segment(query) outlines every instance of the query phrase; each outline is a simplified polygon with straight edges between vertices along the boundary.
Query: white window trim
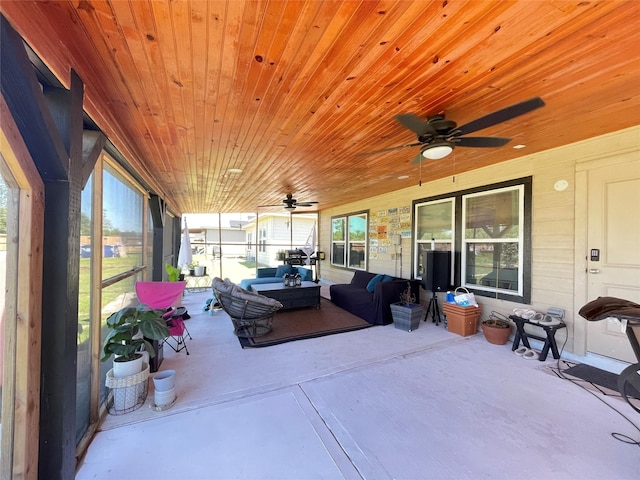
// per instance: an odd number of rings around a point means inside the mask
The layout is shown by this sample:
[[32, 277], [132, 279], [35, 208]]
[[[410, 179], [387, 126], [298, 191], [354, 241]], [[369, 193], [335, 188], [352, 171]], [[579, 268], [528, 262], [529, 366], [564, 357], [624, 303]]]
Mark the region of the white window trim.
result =
[[[352, 270], [360, 270], [367, 271], [369, 260], [369, 211], [361, 211], [342, 215], [338, 215], [331, 218], [331, 265], [340, 268], [344, 268]], [[364, 232], [366, 237], [362, 240], [351, 241], [350, 236], [350, 219], [353, 217], [362, 217], [363, 215], [365, 222]], [[350, 266], [350, 247], [352, 243], [362, 243], [364, 247], [364, 265], [361, 267]], [[333, 240], [333, 222], [344, 218], [344, 240]], [[343, 264], [335, 263], [335, 258], [333, 257], [334, 245], [344, 245], [344, 252]]]
[[[464, 287], [490, 292], [495, 292], [510, 295], [516, 295], [516, 291], [494, 287], [490, 287], [477, 284], [470, 284], [465, 281], [466, 277], [466, 270], [467, 244], [476, 243], [510, 243], [517, 242], [519, 246], [518, 251], [518, 285], [517, 296], [523, 296], [524, 288], [524, 212], [525, 190], [523, 184], [488, 190], [462, 196], [462, 218], [461, 239], [462, 243], [461, 250], [461, 282]], [[518, 213], [518, 237], [491, 239], [467, 239], [465, 234], [467, 199], [474, 197], [493, 195], [507, 191], [514, 191], [518, 191], [519, 198]]]
[[[436, 244], [448, 244], [451, 255], [451, 273], [452, 279], [454, 274], [454, 258], [456, 234], [455, 219], [455, 197], [448, 197], [446, 198], [424, 202], [416, 204], [414, 210], [415, 218], [418, 218], [418, 212], [421, 207], [450, 202], [451, 210], [451, 232], [452, 230], [451, 240], [444, 240], [434, 239]], [[416, 244], [430, 244], [432, 239], [418, 239], [418, 223], [416, 220], [414, 227], [414, 238], [416, 238]], [[420, 256], [419, 253], [420, 249], [415, 247], [414, 258], [414, 273], [419, 271]], [[416, 275], [416, 279], [422, 279], [422, 275]]]

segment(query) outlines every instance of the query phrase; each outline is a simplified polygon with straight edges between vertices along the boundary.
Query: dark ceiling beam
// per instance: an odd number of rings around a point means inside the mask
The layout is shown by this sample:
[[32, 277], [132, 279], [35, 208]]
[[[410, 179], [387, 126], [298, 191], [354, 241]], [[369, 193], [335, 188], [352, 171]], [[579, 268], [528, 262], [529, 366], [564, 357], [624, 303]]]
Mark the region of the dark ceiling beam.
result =
[[43, 180], [53, 180], [66, 179], [68, 153], [59, 135], [52, 135], [57, 129], [49, 111], [40, 86], [34, 74], [33, 66], [28, 59], [22, 39], [2, 15], [0, 21], [0, 81], [2, 93]]
[[102, 132], [93, 130], [84, 130], [82, 141], [82, 177], [81, 182], [83, 189], [86, 184], [94, 168], [95, 164], [101, 153], [106, 143], [107, 138]]

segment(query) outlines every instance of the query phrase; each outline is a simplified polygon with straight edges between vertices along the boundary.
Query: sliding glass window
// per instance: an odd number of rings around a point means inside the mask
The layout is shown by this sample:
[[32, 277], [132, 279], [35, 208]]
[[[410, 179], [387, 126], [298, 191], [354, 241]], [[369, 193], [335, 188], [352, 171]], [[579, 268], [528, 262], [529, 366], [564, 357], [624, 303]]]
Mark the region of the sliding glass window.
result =
[[80, 441], [89, 428], [91, 421], [91, 329], [92, 274], [93, 220], [93, 187], [94, 175], [92, 174], [82, 192], [81, 199], [81, 215], [79, 285], [78, 314], [77, 355], [76, 382], [77, 386], [76, 395], [76, 443]]
[[[101, 345], [109, 331], [106, 327], [106, 318], [112, 313], [124, 307], [137, 305], [138, 301], [135, 292], [135, 281], [144, 279], [142, 271], [128, 276], [126, 272], [133, 272], [144, 263], [143, 252], [145, 199], [143, 193], [129, 177], [109, 161], [105, 161], [103, 171], [102, 202], [102, 260], [101, 319]], [[112, 366], [112, 360], [101, 364], [100, 380], [101, 390], [101, 404], [106, 399], [107, 389], [104, 385], [107, 372]]]

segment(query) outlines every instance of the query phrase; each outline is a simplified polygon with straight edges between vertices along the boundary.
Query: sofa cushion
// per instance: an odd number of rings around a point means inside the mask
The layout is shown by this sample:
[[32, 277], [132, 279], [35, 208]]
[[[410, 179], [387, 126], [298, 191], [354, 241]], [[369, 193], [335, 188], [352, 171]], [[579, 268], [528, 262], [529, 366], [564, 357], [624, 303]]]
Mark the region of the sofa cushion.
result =
[[261, 267], [257, 269], [256, 274], [256, 278], [269, 277], [276, 277], [277, 267]]
[[368, 283], [366, 287], [367, 291], [371, 292], [372, 294], [375, 290], [375, 285], [380, 282], [383, 281], [385, 276], [382, 274], [378, 274], [373, 277]]
[[378, 308], [376, 302], [373, 301], [374, 295], [363, 287], [355, 287], [350, 284], [332, 284], [330, 287], [330, 297], [332, 302], [341, 308], [363, 319], [369, 323], [373, 324], [380, 323], [376, 321]]
[[301, 280], [304, 281], [313, 281], [313, 273], [311, 269], [298, 266], [300, 267], [296, 267], [296, 271], [301, 275]]
[[370, 280], [374, 278], [377, 275], [375, 274], [364, 271], [356, 270], [350, 284], [354, 287], [359, 288], [366, 289], [367, 286]]
[[288, 264], [278, 265], [276, 272], [275, 277], [279, 277], [281, 279], [284, 275], [293, 273], [292, 272], [292, 266]]
[[243, 279], [240, 283], [240, 287], [246, 290], [251, 291], [251, 285], [257, 284], [278, 283], [282, 283], [283, 279], [280, 277], [260, 277], [258, 278]]
[[215, 277], [212, 282], [212, 287], [219, 291], [223, 293], [231, 293], [235, 286], [236, 285], [227, 278], [223, 279]]

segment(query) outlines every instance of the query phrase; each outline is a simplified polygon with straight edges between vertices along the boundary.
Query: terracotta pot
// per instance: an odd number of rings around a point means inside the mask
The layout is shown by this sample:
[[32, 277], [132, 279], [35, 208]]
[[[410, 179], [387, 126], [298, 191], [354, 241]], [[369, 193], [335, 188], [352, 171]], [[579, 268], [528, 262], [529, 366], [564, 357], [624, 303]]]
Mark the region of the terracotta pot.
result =
[[507, 322], [501, 321], [489, 320], [482, 323], [482, 330], [485, 337], [488, 342], [493, 344], [500, 345], [506, 344], [509, 339], [511, 331], [511, 325]]
[[472, 306], [463, 307], [454, 303], [445, 303], [443, 306], [443, 310], [446, 316], [447, 326], [448, 331], [463, 336], [469, 336], [477, 333], [477, 328], [481, 310], [480, 306], [476, 307]]

